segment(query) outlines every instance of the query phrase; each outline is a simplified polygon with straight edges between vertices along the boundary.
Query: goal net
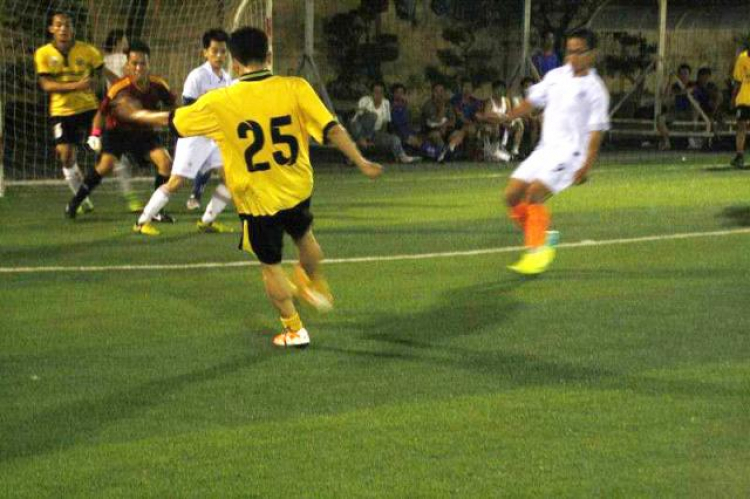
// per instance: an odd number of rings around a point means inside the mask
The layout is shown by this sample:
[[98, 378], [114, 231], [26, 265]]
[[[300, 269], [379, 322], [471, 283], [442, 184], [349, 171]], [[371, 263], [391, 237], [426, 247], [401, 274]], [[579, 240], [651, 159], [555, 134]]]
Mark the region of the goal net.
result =
[[[5, 181], [57, 179], [61, 174], [55, 158], [53, 140], [48, 117], [48, 97], [38, 86], [33, 59], [34, 50], [50, 41], [47, 35], [47, 20], [49, 11], [60, 9], [70, 14], [76, 30], [76, 39], [95, 45], [106, 55], [104, 48], [107, 37], [115, 30], [122, 30], [129, 39], [138, 38], [151, 45], [151, 72], [166, 78], [175, 94], [180, 95], [184, 81], [190, 70], [203, 63], [201, 37], [206, 30], [220, 26], [228, 31], [247, 25], [258, 27], [272, 35], [272, 0], [98, 0], [94, 2], [86, 0], [36, 0], [4, 0], [0, 5], [0, 148], [0, 195]], [[94, 160], [92, 152], [78, 148], [79, 165], [89, 165]]]

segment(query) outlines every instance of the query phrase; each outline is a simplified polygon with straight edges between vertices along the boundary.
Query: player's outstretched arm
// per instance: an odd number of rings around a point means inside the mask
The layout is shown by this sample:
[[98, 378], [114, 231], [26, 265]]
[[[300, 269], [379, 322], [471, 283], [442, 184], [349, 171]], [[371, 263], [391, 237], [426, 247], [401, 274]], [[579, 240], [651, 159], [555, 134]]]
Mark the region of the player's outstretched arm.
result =
[[119, 121], [135, 123], [156, 128], [168, 126], [170, 113], [166, 111], [151, 111], [142, 109], [137, 101], [125, 96], [119, 96], [111, 102], [111, 106], [112, 112]]
[[503, 124], [511, 122], [515, 119], [524, 117], [532, 113], [535, 108], [532, 103], [525, 98], [520, 104], [505, 114], [498, 114], [490, 112], [485, 113], [484, 117], [487, 122], [495, 124]]
[[576, 172], [574, 180], [575, 184], [583, 184], [587, 179], [587, 175], [598, 157], [601, 144], [603, 139], [604, 133], [603, 131], [592, 131], [590, 134], [590, 139], [586, 159], [582, 167]]
[[327, 139], [351, 161], [356, 165], [363, 174], [369, 178], [374, 179], [381, 175], [383, 170], [381, 165], [370, 161], [363, 157], [357, 146], [351, 138], [346, 130], [340, 124], [336, 124], [328, 130]]

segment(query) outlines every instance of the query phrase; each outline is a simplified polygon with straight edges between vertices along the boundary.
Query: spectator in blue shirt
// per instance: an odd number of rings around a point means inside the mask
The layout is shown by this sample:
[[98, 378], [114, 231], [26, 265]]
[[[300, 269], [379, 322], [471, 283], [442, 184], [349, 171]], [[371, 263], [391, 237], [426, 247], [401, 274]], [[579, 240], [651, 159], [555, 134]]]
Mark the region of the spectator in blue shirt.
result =
[[538, 73], [540, 79], [544, 77], [546, 73], [561, 66], [561, 62], [559, 57], [555, 50], [555, 37], [553, 31], [546, 31], [543, 36], [543, 44], [541, 50], [537, 51], [532, 57], [532, 62]]

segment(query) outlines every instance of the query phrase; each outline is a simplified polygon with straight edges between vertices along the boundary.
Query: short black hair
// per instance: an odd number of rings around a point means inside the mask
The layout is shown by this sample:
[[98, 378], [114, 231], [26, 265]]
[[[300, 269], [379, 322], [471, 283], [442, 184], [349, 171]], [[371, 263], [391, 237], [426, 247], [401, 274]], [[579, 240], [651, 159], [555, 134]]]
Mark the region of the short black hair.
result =
[[229, 36], [227, 32], [222, 29], [218, 28], [210, 29], [203, 34], [202, 39], [203, 48], [208, 49], [212, 41], [221, 42], [225, 42], [225, 43], [229, 41]]
[[375, 80], [377, 81], [373, 81], [370, 86], [370, 89], [374, 91], [375, 87], [380, 86], [385, 92], [386, 87], [385, 83], [383, 81]]
[[567, 34], [567, 39], [575, 38], [579, 39], [584, 40], [588, 49], [592, 50], [596, 48], [598, 43], [598, 38], [596, 34], [591, 30], [587, 28], [578, 28], [571, 31]]
[[47, 27], [52, 26], [53, 21], [56, 16], [62, 16], [66, 17], [70, 20], [71, 24], [74, 24], [73, 15], [69, 12], [64, 10], [58, 9], [53, 9], [49, 11], [47, 19]]
[[115, 45], [121, 41], [125, 36], [125, 31], [121, 29], [112, 29], [108, 34], [103, 45], [104, 52], [111, 53], [114, 49]]
[[244, 65], [248, 65], [252, 63], [262, 63], [266, 62], [269, 50], [267, 34], [259, 29], [246, 26], [233, 31], [229, 39], [229, 47], [232, 57]]
[[684, 70], [682, 69], [686, 69], [689, 71], [687, 72], [692, 72], [692, 69], [690, 65], [686, 63], [682, 63], [678, 68], [678, 72]]
[[143, 53], [150, 57], [150, 52], [151, 54], [150, 48], [147, 43], [143, 41], [138, 39], [130, 40], [129, 46], [127, 50], [128, 57], [131, 53], [135, 52], [139, 53]]
[[497, 88], [502, 87], [507, 89], [507, 84], [504, 80], [500, 79], [499, 79], [492, 82], [492, 88], [493, 90]]
[[708, 67], [702, 67], [698, 70], [697, 77], [700, 77], [704, 75], [708, 75], [708, 76], [712, 75], [712, 70]]
[[399, 82], [395, 83], [394, 83], [391, 88], [391, 93], [394, 94], [397, 90], [402, 89], [406, 92], [406, 88], [405, 85]]

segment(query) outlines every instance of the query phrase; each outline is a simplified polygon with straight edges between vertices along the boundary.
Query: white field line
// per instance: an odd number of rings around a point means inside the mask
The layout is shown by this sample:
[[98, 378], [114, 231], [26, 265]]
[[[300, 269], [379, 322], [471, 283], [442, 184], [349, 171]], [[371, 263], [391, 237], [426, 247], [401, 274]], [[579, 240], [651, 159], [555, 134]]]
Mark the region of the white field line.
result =
[[[184, 270], [259, 266], [259, 261], [236, 261], [234, 262], [209, 262], [186, 264], [109, 265], [101, 266], [50, 266], [28, 267], [0, 267], [0, 274], [42, 273], [57, 272], [95, 272]], [[524, 247], [514, 246], [510, 247], [491, 248], [472, 250], [415, 254], [407, 254], [325, 259], [325, 265], [339, 264], [403, 261], [473, 256], [506, 253], [520, 251]], [[750, 228], [741, 228], [715, 231], [669, 234], [595, 241], [591, 240], [560, 244], [558, 248], [574, 248], [608, 246], [711, 237], [720, 237], [745, 234], [750, 234]]]

